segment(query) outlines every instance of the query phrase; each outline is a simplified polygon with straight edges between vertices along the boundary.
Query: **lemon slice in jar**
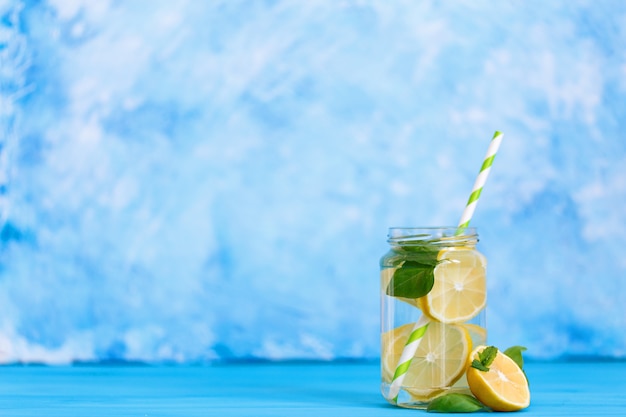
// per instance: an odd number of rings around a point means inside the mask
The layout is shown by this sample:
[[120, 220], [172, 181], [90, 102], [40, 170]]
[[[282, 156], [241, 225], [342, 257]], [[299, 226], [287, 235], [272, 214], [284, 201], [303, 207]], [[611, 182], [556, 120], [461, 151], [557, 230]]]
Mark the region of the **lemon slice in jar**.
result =
[[476, 316], [486, 305], [486, 258], [478, 252], [470, 248], [456, 247], [441, 250], [438, 255], [438, 264], [434, 270], [434, 284], [432, 289], [428, 294], [421, 298], [419, 304], [425, 314], [435, 320], [444, 323], [462, 323]]
[[[445, 324], [432, 321], [428, 326], [411, 362], [403, 381], [402, 388], [418, 401], [425, 401], [433, 398], [443, 393], [464, 375], [472, 343], [469, 333], [461, 326], [450, 324]], [[414, 325], [410, 323], [383, 333], [381, 349], [383, 381], [390, 383], [407, 340]]]

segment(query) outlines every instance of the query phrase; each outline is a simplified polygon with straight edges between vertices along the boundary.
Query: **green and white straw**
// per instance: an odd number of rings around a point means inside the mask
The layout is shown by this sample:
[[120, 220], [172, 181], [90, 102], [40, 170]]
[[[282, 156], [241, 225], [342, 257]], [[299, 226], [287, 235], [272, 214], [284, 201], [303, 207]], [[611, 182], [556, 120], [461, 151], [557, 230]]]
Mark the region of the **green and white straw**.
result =
[[469, 226], [470, 221], [473, 215], [484, 185], [490, 172], [490, 170], [503, 137], [503, 133], [496, 131], [491, 141], [479, 173], [475, 181], [473, 188], [458, 226], [459, 231]]
[[429, 325], [429, 319], [423, 314], [413, 327], [404, 348], [395, 370], [391, 384], [387, 396], [392, 402], [397, 403], [399, 392], [414, 355]]
[[[429, 319], [423, 314], [414, 325], [409, 336], [395, 370], [394, 374], [387, 397], [391, 402], [397, 403], [400, 390], [412, 360], [423, 337], [427, 330], [429, 323]], [[457, 234], [462, 233], [464, 229], [468, 227], [484, 185], [490, 172], [490, 170], [503, 137], [502, 132], [496, 131], [491, 141], [482, 165], [463, 213], [457, 229]]]

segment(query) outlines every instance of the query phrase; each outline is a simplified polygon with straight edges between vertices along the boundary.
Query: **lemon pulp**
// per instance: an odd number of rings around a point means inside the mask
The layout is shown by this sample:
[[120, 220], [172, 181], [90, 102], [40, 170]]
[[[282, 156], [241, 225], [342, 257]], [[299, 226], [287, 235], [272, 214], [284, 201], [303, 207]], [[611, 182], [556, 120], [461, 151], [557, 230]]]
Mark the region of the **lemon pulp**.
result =
[[450, 248], [441, 250], [438, 255], [438, 264], [434, 270], [434, 284], [432, 290], [420, 300], [420, 305], [424, 313], [435, 320], [444, 323], [460, 323], [469, 320], [477, 315], [486, 306], [486, 258], [478, 252], [469, 248]]
[[[526, 377], [523, 372], [513, 360], [501, 352], [499, 350], [493, 362], [489, 367], [489, 371], [485, 372], [472, 367], [468, 367], [467, 374], [467, 378], [469, 387], [474, 396], [484, 404], [496, 411], [515, 411], [528, 407], [530, 400], [530, 393]], [[486, 346], [479, 346], [473, 350], [470, 356], [470, 360], [479, 359], [479, 354]]]
[[[431, 321], [422, 338], [404, 378], [403, 389], [412, 395], [414, 399], [423, 401], [433, 398], [449, 389], [452, 385], [464, 375], [472, 343], [468, 331], [461, 325], [447, 324]], [[384, 381], [390, 383], [407, 340], [414, 324], [406, 324], [382, 334], [382, 372]]]

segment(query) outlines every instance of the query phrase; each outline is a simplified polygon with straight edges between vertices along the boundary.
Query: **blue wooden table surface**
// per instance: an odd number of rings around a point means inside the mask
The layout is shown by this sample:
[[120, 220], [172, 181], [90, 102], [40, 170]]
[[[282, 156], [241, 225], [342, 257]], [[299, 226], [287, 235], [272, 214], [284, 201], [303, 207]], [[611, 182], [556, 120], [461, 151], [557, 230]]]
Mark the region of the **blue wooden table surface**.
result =
[[[349, 416], [368, 417], [434, 415], [424, 411], [399, 409], [386, 404], [379, 392], [379, 369], [376, 363], [271, 363], [201, 366], [64, 366], [58, 367], [36, 366], [0, 366], [0, 415], [13, 417], [30, 416], [264, 416]], [[528, 363], [526, 369], [531, 385], [531, 407], [515, 415], [526, 416], [626, 416], [626, 362], [575, 362], [571, 363]]]

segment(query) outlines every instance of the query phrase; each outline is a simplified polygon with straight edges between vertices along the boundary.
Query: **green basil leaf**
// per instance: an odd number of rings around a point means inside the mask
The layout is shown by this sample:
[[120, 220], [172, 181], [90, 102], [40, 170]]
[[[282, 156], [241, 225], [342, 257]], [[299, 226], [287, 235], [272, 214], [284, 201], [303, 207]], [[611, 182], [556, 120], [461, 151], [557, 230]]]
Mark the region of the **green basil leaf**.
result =
[[427, 408], [427, 412], [456, 413], [467, 413], [479, 411], [490, 410], [475, 398], [469, 395], [457, 393], [451, 393], [436, 398], [430, 402]]
[[419, 298], [427, 294], [432, 288], [434, 284], [434, 266], [429, 265], [418, 261], [406, 260], [402, 266], [395, 271], [386, 291], [388, 295], [397, 297], [410, 298]]
[[439, 252], [439, 248], [437, 246], [426, 243], [415, 245], [404, 245], [399, 248], [399, 252], [408, 253], [411, 259], [415, 259], [419, 260], [423, 263], [427, 263], [429, 264], [436, 265], [437, 261], [437, 256]]
[[524, 362], [522, 352], [528, 349], [522, 346], [512, 346], [503, 352], [514, 361], [520, 368], [524, 374], [526, 378], [527, 382], [529, 382], [528, 378], [523, 368]]

